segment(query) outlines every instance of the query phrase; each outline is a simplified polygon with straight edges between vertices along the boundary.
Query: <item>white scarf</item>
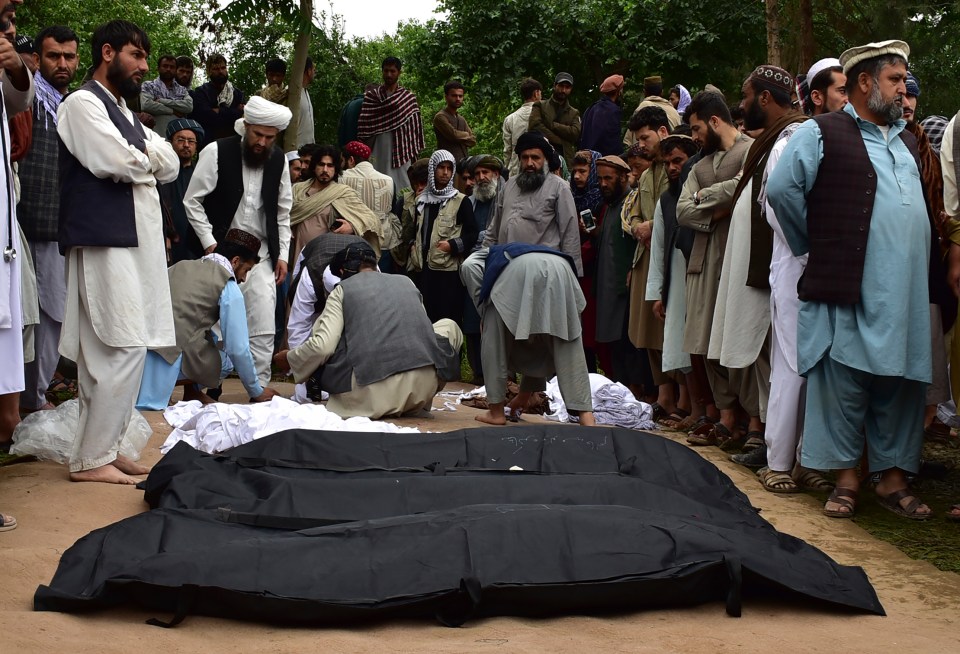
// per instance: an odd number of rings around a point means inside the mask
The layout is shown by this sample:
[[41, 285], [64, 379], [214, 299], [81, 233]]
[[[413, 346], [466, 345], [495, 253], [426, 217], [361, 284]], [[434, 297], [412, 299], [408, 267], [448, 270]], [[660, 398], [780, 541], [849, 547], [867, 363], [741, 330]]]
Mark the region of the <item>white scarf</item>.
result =
[[437, 150], [431, 156], [428, 163], [428, 179], [427, 188], [417, 197], [417, 209], [420, 214], [426, 204], [438, 204], [442, 207], [448, 200], [456, 196], [457, 191], [453, 183], [452, 175], [445, 188], [438, 191], [435, 186], [435, 170], [440, 163], [447, 162], [451, 163], [456, 171], [456, 163], [452, 154], [445, 150]]
[[231, 82], [228, 80], [225, 84], [223, 89], [220, 92], [218, 96], [218, 104], [224, 104], [228, 106], [232, 106], [234, 98], [234, 88]]

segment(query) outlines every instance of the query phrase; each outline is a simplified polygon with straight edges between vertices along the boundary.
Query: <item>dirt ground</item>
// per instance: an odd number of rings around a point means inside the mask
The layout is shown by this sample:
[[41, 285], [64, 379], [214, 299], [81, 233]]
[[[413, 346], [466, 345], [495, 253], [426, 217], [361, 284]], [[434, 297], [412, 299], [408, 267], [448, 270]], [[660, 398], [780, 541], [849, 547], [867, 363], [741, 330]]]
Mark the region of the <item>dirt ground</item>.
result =
[[[153, 614], [136, 609], [113, 610], [84, 616], [32, 611], [32, 597], [38, 585], [49, 582], [65, 549], [90, 531], [147, 509], [140, 492], [131, 487], [70, 483], [65, 468], [51, 463], [32, 462], [0, 467], [0, 510], [16, 515], [21, 526], [0, 536], [0, 652], [231, 652], [295, 652], [315, 650], [362, 652], [567, 651], [681, 652], [685, 653], [756, 652], [955, 652], [960, 650], [960, 577], [909, 558], [893, 546], [875, 539], [851, 522], [822, 517], [817, 501], [805, 495], [779, 496], [764, 492], [749, 472], [731, 463], [715, 447], [699, 451], [739, 484], [771, 524], [818, 547], [842, 564], [863, 565], [889, 615], [885, 617], [836, 614], [828, 609], [789, 602], [744, 601], [743, 618], [728, 618], [720, 602], [689, 609], [651, 611], [610, 616], [543, 619], [494, 618], [473, 621], [458, 629], [445, 628], [431, 621], [405, 621], [342, 629], [293, 628], [193, 616], [175, 629], [162, 629], [144, 624]], [[456, 412], [435, 412], [431, 421], [402, 420], [397, 422], [436, 432], [474, 426], [475, 409], [460, 406]], [[142, 456], [148, 466], [160, 458], [159, 448], [170, 430], [159, 412], [145, 413], [155, 432]], [[246, 401], [238, 381], [230, 380], [226, 386], [223, 401]], [[277, 384], [285, 394], [293, 390], [291, 385]]]

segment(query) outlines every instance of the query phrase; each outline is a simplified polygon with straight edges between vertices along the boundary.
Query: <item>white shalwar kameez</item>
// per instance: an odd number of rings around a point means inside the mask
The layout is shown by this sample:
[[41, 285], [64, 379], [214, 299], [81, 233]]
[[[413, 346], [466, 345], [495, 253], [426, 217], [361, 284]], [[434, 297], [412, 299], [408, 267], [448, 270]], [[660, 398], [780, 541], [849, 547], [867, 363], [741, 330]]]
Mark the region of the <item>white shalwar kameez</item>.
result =
[[[230, 227], [240, 229], [258, 237], [261, 241], [260, 260], [247, 275], [246, 281], [240, 285], [247, 311], [251, 353], [256, 367], [260, 384], [265, 387], [269, 385], [276, 328], [275, 319], [277, 289], [273, 263], [269, 255], [265, 214], [262, 197], [263, 168], [252, 168], [243, 163], [242, 170], [243, 193]], [[216, 141], [202, 149], [183, 202], [188, 218], [202, 245], [206, 249], [217, 244], [202, 205], [203, 200], [216, 189], [218, 178], [218, 154]], [[292, 204], [292, 193], [288, 167], [284, 165], [281, 175], [277, 213], [279, 240], [279, 260], [288, 262], [291, 234], [289, 215]]]
[[[78, 433], [70, 463], [71, 473], [96, 468], [115, 461], [120, 441], [132, 414], [147, 350], [176, 345], [167, 273], [161, 209], [156, 185], [174, 181], [179, 173], [179, 160], [171, 145], [151, 130], [145, 129], [146, 153], [131, 146], [110, 119], [104, 104], [91, 92], [79, 90], [66, 97], [58, 110], [58, 134], [67, 148], [84, 167], [98, 177], [132, 185], [138, 242], [138, 247], [75, 247], [68, 250], [66, 263], [67, 297], [59, 353], [78, 362], [80, 416]], [[121, 99], [119, 109], [131, 124], [137, 119]]]

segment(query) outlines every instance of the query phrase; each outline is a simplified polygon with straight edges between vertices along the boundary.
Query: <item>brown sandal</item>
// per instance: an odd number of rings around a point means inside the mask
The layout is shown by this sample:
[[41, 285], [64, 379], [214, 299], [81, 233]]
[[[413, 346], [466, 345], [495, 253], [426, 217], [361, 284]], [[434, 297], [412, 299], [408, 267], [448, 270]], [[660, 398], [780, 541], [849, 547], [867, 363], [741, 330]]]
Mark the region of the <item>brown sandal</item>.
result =
[[[904, 488], [886, 495], [878, 495], [879, 503], [886, 509], [900, 516], [911, 520], [920, 521], [927, 520], [932, 517], [932, 512], [926, 513], [918, 513], [919, 506], [923, 506], [923, 502], [911, 492], [909, 488]], [[906, 506], [901, 505], [900, 501], [907, 498], [912, 498]]]
[[831, 510], [826, 508], [826, 503], [822, 510], [823, 514], [829, 517], [835, 518], [848, 519], [853, 518], [855, 514], [858, 491], [849, 488], [835, 487], [828, 498], [827, 503], [832, 503], [837, 504], [847, 509], [846, 511], [837, 509]]

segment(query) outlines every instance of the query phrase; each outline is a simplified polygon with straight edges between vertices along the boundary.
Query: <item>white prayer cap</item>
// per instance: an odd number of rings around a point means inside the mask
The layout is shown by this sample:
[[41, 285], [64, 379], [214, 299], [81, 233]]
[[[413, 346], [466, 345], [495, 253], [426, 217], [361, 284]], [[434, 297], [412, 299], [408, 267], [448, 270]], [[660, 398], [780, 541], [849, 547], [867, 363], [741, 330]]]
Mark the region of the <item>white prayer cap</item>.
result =
[[809, 85], [816, 76], [825, 69], [836, 67], [841, 67], [841, 64], [838, 58], [823, 58], [812, 65], [809, 69], [806, 75], [807, 84]]
[[901, 40], [886, 40], [888, 41], [875, 42], [851, 48], [841, 54], [839, 60], [843, 68], [844, 74], [848, 73], [853, 66], [865, 60], [886, 55], [898, 55], [908, 61], [910, 49], [907, 43]]
[[280, 130], [286, 129], [292, 118], [292, 113], [287, 107], [267, 100], [259, 96], [252, 96], [245, 105], [243, 118], [236, 121], [234, 130], [241, 136], [245, 134], [244, 123], [263, 126], [274, 127]]
[[285, 153], [286, 161], [289, 163], [300, 158], [299, 152], [295, 150]]

